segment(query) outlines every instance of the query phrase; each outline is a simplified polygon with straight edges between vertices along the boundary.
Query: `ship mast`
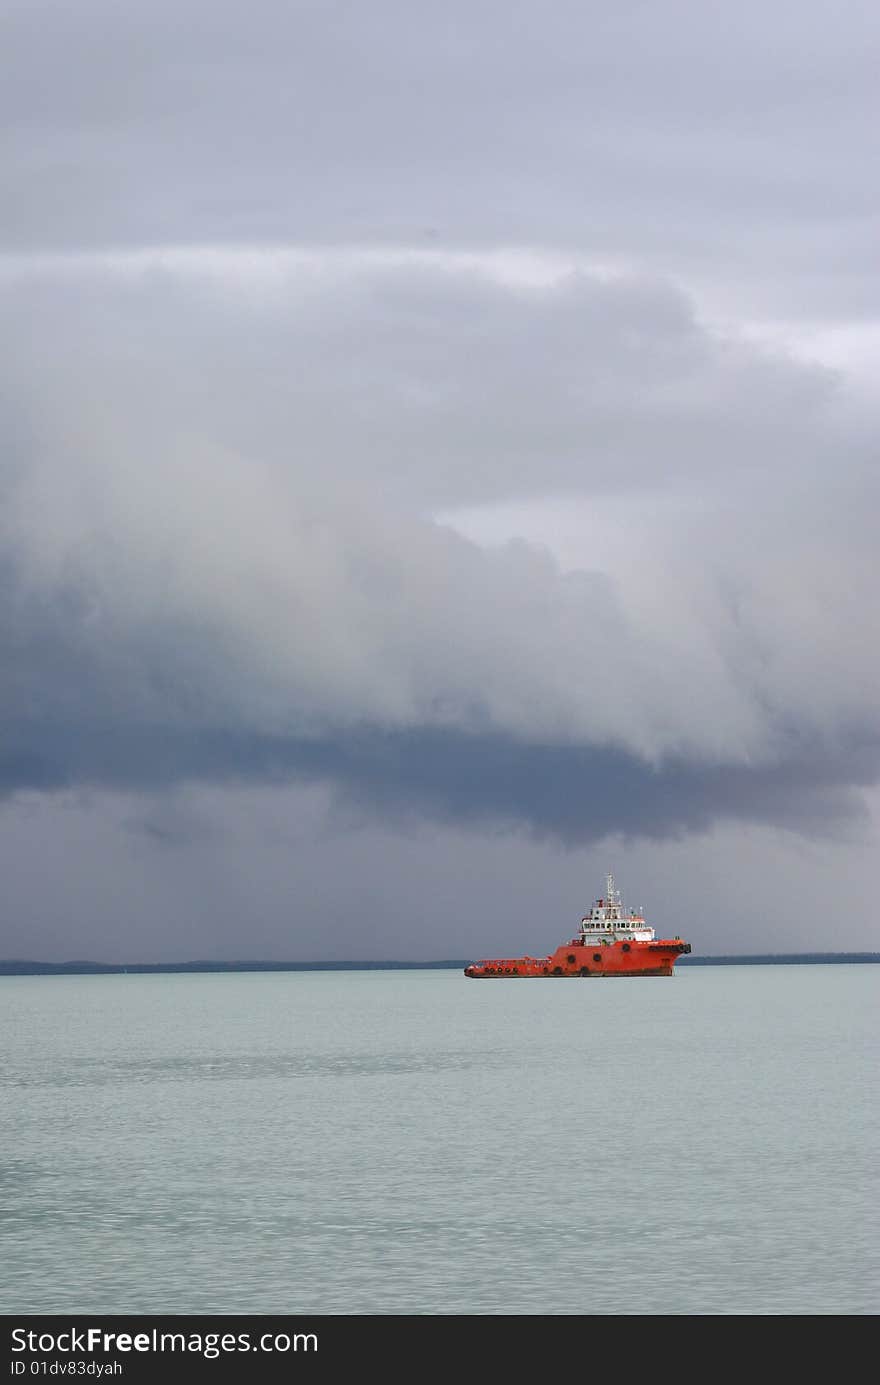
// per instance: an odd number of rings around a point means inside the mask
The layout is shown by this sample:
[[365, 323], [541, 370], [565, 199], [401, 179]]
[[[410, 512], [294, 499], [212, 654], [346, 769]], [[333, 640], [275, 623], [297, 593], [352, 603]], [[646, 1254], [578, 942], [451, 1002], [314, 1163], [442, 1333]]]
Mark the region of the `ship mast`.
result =
[[611, 911], [611, 918], [617, 917], [615, 911], [619, 909], [620, 903], [619, 895], [615, 888], [613, 874], [608, 873], [606, 877], [606, 903]]

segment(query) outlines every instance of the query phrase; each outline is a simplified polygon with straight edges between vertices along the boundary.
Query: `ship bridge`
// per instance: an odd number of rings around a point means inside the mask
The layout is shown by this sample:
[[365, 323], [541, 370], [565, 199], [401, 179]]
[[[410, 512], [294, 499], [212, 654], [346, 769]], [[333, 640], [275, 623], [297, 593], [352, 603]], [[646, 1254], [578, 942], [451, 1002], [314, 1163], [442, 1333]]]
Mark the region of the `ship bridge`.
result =
[[587, 915], [583, 916], [580, 927], [582, 937], [588, 942], [622, 939], [633, 939], [641, 941], [653, 941], [656, 930], [647, 926], [641, 913], [634, 910], [625, 913], [619, 893], [615, 887], [613, 874], [608, 874], [606, 878], [606, 891], [604, 896], [596, 900]]

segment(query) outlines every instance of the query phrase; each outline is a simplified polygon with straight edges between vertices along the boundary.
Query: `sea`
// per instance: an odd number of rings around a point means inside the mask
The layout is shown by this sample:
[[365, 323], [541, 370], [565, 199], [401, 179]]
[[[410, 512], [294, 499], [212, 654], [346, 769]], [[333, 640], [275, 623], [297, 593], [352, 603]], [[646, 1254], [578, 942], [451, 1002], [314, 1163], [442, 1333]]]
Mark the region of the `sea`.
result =
[[450, 969], [139, 975], [12, 976], [0, 978], [0, 1311], [6, 1314], [683, 1315], [868, 1315], [880, 1309], [880, 1101], [880, 965], [839, 964], [683, 966], [671, 978], [477, 983]]

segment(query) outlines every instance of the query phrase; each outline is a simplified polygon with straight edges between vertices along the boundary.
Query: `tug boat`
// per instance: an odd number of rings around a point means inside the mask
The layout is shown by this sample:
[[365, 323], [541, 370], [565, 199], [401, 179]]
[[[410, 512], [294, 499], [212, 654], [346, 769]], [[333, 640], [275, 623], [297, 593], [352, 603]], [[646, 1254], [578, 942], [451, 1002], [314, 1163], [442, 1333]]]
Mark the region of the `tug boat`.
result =
[[657, 939], [654, 928], [647, 926], [641, 913], [633, 910], [625, 914], [612, 874], [607, 874], [605, 896], [597, 899], [581, 921], [578, 935], [560, 946], [549, 956], [541, 958], [526, 956], [510, 959], [484, 959], [466, 966], [463, 973], [467, 978], [565, 977], [671, 976], [678, 956], [691, 953], [691, 945], [677, 935], [670, 939]]

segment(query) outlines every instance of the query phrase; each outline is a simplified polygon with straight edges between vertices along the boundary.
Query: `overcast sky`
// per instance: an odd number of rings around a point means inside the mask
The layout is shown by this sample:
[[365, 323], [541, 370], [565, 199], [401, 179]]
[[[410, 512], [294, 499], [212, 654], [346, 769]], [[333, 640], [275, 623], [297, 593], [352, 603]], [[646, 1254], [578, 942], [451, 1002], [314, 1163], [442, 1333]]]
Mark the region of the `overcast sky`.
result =
[[880, 950], [880, 914], [874, 906], [880, 802], [880, 630], [878, 624], [880, 245], [880, 10], [857, 0], [600, 2], [335, 0], [6, 0], [0, 52], [0, 867], [4, 882], [0, 956], [52, 960], [463, 958], [556, 947], [615, 870], [626, 901], [703, 953]]

